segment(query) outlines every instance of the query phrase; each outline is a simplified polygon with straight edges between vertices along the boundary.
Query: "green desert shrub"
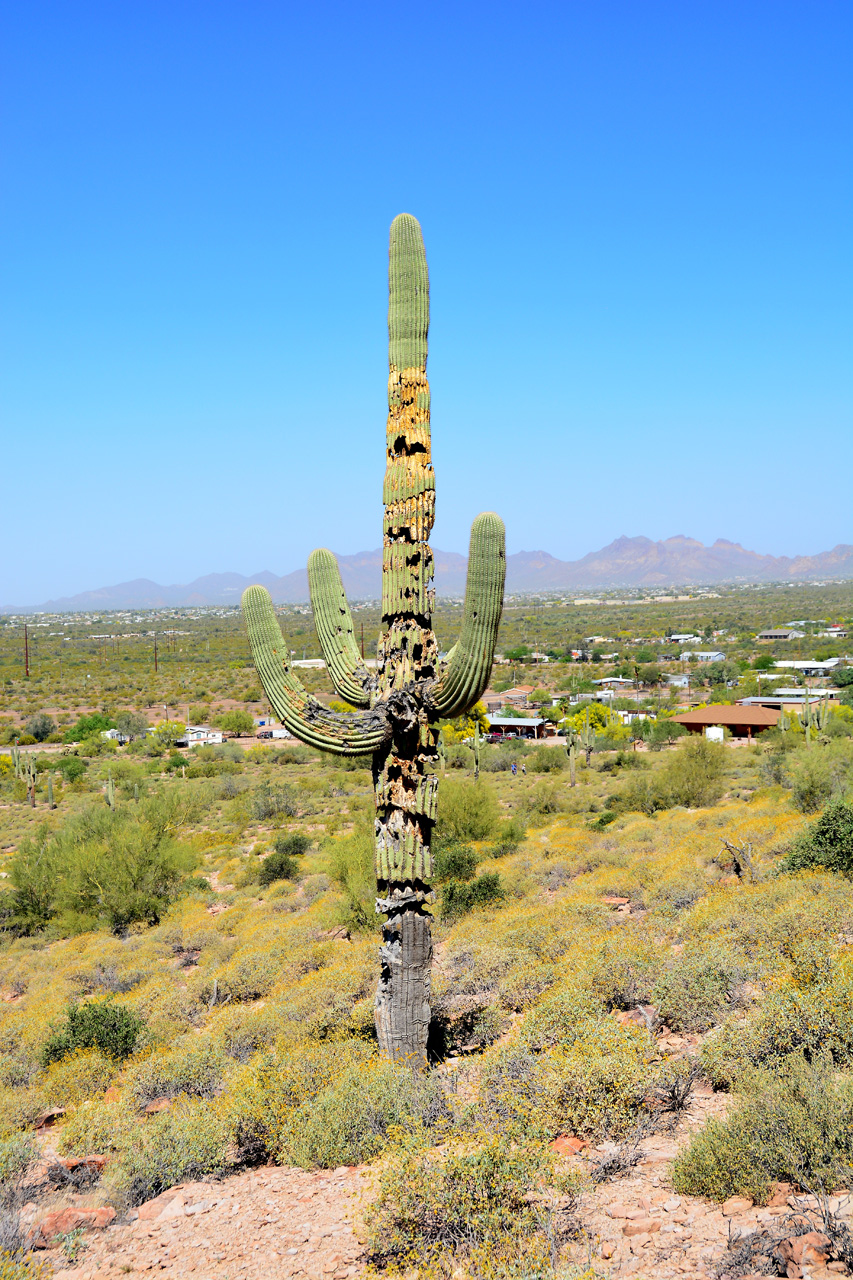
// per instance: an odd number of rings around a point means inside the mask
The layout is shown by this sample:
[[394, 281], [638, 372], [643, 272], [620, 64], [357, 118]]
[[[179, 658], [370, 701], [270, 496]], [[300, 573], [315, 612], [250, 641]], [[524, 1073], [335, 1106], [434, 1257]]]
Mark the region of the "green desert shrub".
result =
[[63, 1022], [53, 1029], [42, 1048], [42, 1062], [45, 1067], [64, 1058], [80, 1049], [96, 1049], [107, 1058], [120, 1061], [131, 1055], [145, 1024], [143, 1020], [132, 1010], [107, 998], [68, 1005]]
[[456, 920], [478, 907], [492, 905], [504, 900], [506, 893], [499, 872], [487, 872], [466, 881], [454, 879], [446, 881], [442, 888], [442, 918], [446, 921]]
[[661, 1018], [676, 1031], [703, 1032], [716, 1024], [727, 1009], [734, 988], [744, 978], [744, 966], [738, 959], [720, 948], [708, 947], [704, 944], [686, 952], [668, 963], [659, 974], [652, 990], [652, 1001], [657, 1007]]
[[560, 772], [568, 766], [568, 757], [562, 749], [555, 747], [539, 746], [534, 750], [530, 764], [531, 771], [535, 773], [543, 773]]
[[296, 858], [287, 852], [275, 849], [265, 857], [258, 868], [258, 883], [265, 888], [279, 880], [292, 880], [296, 878], [298, 871], [298, 863]]
[[280, 817], [295, 817], [298, 811], [298, 804], [296, 794], [293, 788], [286, 784], [272, 785], [265, 781], [253, 790], [250, 805], [252, 819], [259, 821], [264, 821]]
[[447, 777], [442, 780], [438, 822], [436, 828], [439, 838], [464, 842], [487, 839], [494, 833], [498, 823], [500, 811], [496, 794], [491, 785], [482, 778], [476, 781]]
[[273, 848], [277, 854], [293, 857], [299, 857], [307, 854], [311, 847], [311, 840], [307, 835], [297, 832], [279, 834], [274, 841]]
[[759, 1005], [742, 1018], [731, 1017], [704, 1042], [701, 1053], [702, 1068], [717, 1087], [727, 1088], [735, 1085], [754, 1066], [770, 1066], [793, 1053], [802, 1051], [808, 1058], [826, 1052], [838, 1065], [847, 1066], [853, 1062], [853, 980], [845, 969], [839, 968], [830, 976], [801, 987], [788, 984], [766, 993]]
[[66, 782], [71, 783], [83, 776], [88, 768], [87, 762], [78, 756], [69, 754], [55, 757], [51, 760], [51, 766], [60, 772]]
[[206, 1038], [191, 1036], [168, 1046], [157, 1049], [133, 1065], [127, 1074], [127, 1084], [129, 1095], [137, 1106], [143, 1107], [155, 1099], [165, 1097], [173, 1098], [180, 1094], [209, 1099], [214, 1097], [222, 1090], [227, 1062], [223, 1046]]
[[612, 804], [618, 810], [650, 814], [676, 806], [695, 808], [711, 806], [723, 795], [726, 757], [724, 747], [696, 735], [669, 756], [663, 768], [651, 773], [641, 772], [630, 778]]
[[112, 807], [92, 805], [53, 830], [44, 825], [33, 838], [23, 841], [9, 864], [12, 923], [22, 933], [34, 932], [56, 919], [61, 933], [82, 932], [101, 922], [116, 930], [138, 921], [156, 923], [167, 906], [181, 893], [182, 883], [198, 863], [195, 852], [175, 837], [180, 828], [201, 816], [204, 799], [178, 788], [141, 803]]
[[821, 815], [803, 832], [787, 855], [779, 864], [779, 871], [795, 871], [813, 868], [821, 868], [850, 877], [853, 873], [853, 805], [837, 800], [827, 806]]
[[484, 851], [486, 856], [494, 858], [509, 856], [517, 852], [526, 835], [526, 829], [520, 818], [516, 817], [502, 824], [496, 835], [495, 842]]
[[342, 920], [350, 929], [366, 932], [374, 932], [377, 926], [377, 918], [375, 910], [376, 884], [374, 865], [375, 854], [373, 825], [370, 819], [363, 815], [356, 823], [354, 831], [349, 835], [334, 840], [327, 845], [329, 873], [344, 893]]
[[553, 1253], [563, 1242], [558, 1223], [543, 1207], [543, 1193], [557, 1185], [562, 1193], [578, 1190], [576, 1178], [556, 1179], [549, 1152], [532, 1145], [517, 1145], [501, 1137], [491, 1137], [480, 1149], [437, 1153], [412, 1142], [404, 1146], [382, 1174], [379, 1195], [368, 1213], [369, 1247], [377, 1261], [400, 1272], [417, 1268], [420, 1274], [441, 1277], [464, 1274], [488, 1276], [492, 1280], [507, 1280], [511, 1277], [540, 1280], [553, 1276]]
[[224, 1108], [196, 1099], [181, 1099], [170, 1109], [152, 1116], [143, 1124], [136, 1124], [122, 1137], [116, 1159], [110, 1164], [106, 1182], [112, 1202], [122, 1208], [140, 1204], [178, 1183], [203, 1179], [221, 1174], [226, 1169], [231, 1132]]
[[664, 785], [670, 796], [673, 804], [691, 808], [705, 807], [714, 804], [723, 793], [726, 756], [724, 747], [701, 736], [693, 736], [680, 747], [667, 761], [662, 772]]
[[827, 1192], [850, 1185], [853, 1156], [853, 1081], [848, 1077], [838, 1078], [829, 1055], [809, 1060], [797, 1053], [780, 1062], [775, 1070], [755, 1070], [743, 1079], [734, 1110], [726, 1120], [711, 1119], [676, 1160], [673, 1167], [673, 1185], [678, 1192], [723, 1201], [733, 1195], [749, 1196], [760, 1203], [766, 1202], [776, 1180], [789, 1181], [804, 1190]]
[[792, 802], [802, 813], [816, 813], [831, 801], [842, 797], [850, 786], [853, 775], [853, 751], [848, 740], [840, 740], [823, 747], [803, 748], [796, 753], [793, 764], [788, 768]]
[[448, 841], [436, 841], [434, 846], [433, 871], [433, 882], [440, 883], [451, 880], [466, 882], [471, 880], [476, 874], [478, 863], [478, 857], [474, 848], [454, 840]]

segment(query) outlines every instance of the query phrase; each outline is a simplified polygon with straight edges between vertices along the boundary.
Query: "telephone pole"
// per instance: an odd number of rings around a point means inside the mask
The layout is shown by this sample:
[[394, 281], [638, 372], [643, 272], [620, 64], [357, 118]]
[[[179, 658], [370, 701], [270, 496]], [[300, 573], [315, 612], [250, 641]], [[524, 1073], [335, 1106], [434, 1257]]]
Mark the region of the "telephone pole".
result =
[[29, 678], [30, 673], [29, 664], [28, 635], [28, 625], [24, 624], [24, 646], [25, 668], [25, 677]]

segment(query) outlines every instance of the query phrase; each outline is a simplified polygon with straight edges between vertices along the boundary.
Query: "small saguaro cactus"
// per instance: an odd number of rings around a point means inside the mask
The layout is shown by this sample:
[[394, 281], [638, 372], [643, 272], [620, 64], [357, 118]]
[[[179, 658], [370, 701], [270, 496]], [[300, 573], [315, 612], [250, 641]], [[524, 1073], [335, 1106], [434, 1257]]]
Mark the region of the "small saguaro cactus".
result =
[[269, 703], [282, 723], [305, 744], [339, 755], [371, 754], [375, 804], [375, 868], [378, 888], [377, 911], [385, 916], [374, 1017], [383, 1054], [419, 1066], [425, 1064], [430, 1012], [432, 830], [436, 819], [439, 720], [466, 713], [479, 699], [488, 682], [502, 609], [506, 561], [504, 525], [493, 512], [478, 515], [472, 527], [462, 628], [458, 641], [441, 664], [431, 619], [434, 604], [433, 559], [428, 540], [434, 520], [435, 488], [431, 459], [430, 395], [426, 372], [429, 313], [429, 283], [421, 229], [414, 216], [402, 213], [391, 224], [389, 257], [389, 368], [382, 583], [382, 625], [375, 672], [367, 669], [357, 647], [353, 625], [335, 557], [323, 548], [309, 557], [308, 577], [315, 622], [330, 678], [339, 696], [358, 709], [351, 713], [333, 712], [307, 693], [291, 667], [289, 645], [280, 630], [269, 593], [261, 586], [249, 586], [242, 600], [254, 662]]
[[590, 724], [589, 708], [587, 707], [585, 712], [584, 725], [577, 735], [578, 739], [578, 745], [584, 750], [586, 763], [589, 767], [591, 756], [596, 746], [596, 732], [594, 726]]
[[582, 745], [581, 736], [574, 728], [567, 726], [565, 733], [566, 748], [569, 760], [570, 776], [570, 784], [573, 788], [576, 784], [576, 763], [577, 749]]

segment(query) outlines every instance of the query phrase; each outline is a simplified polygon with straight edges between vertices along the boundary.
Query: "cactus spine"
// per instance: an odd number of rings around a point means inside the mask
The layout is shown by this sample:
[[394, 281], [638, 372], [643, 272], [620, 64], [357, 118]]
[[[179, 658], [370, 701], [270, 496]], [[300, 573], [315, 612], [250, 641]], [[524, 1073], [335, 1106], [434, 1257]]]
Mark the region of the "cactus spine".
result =
[[380, 1048], [388, 1057], [424, 1065], [430, 1015], [431, 917], [431, 834], [436, 816], [439, 720], [463, 714], [477, 702], [488, 682], [503, 603], [506, 546], [502, 520], [490, 512], [477, 517], [472, 528], [461, 637], [441, 667], [431, 619], [434, 602], [433, 556], [428, 542], [435, 514], [435, 482], [431, 460], [430, 395], [426, 372], [429, 313], [429, 281], [420, 225], [410, 214], [400, 214], [391, 225], [389, 256], [389, 366], [383, 544], [382, 626], [375, 673], [367, 671], [356, 645], [352, 620], [335, 558], [325, 549], [314, 552], [309, 561], [309, 585], [317, 629], [330, 677], [339, 695], [360, 710], [335, 714], [309, 695], [291, 669], [288, 643], [282, 636], [268, 591], [255, 585], [244, 592], [243, 605], [254, 661], [268, 700], [281, 722], [306, 744], [340, 755], [372, 755], [375, 806], [375, 866], [378, 888], [377, 911], [385, 914], [375, 1015]]

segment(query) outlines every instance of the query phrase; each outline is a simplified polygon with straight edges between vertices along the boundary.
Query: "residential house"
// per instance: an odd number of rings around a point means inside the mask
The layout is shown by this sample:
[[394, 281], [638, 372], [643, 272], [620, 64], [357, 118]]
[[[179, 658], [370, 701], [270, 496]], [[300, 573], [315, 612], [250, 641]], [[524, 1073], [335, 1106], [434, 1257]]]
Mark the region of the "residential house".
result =
[[521, 709], [526, 709], [529, 705], [529, 696], [533, 691], [533, 686], [529, 685], [522, 685], [510, 689], [502, 693], [503, 705], [510, 705], [515, 706]]
[[836, 657], [821, 661], [811, 660], [776, 660], [775, 667], [793, 670], [799, 675], [806, 677], [828, 676], [839, 663], [840, 659]]
[[708, 727], [717, 728], [728, 728], [733, 736], [751, 738], [767, 729], [777, 726], [782, 710], [758, 706], [729, 705], [725, 704], [711, 704], [707, 706], [691, 710], [673, 718], [674, 722], [684, 725], [692, 732], [703, 734]]
[[223, 732], [217, 729], [202, 725], [203, 726], [187, 726], [186, 730], [178, 745], [190, 746], [199, 745], [217, 745], [223, 743]]
[[761, 642], [781, 642], [790, 641], [804, 637], [805, 633], [794, 629], [780, 628], [777, 629], [771, 628], [760, 632], [756, 635], [756, 639]]
[[556, 733], [556, 728], [552, 723], [542, 718], [525, 718], [505, 717], [489, 715], [487, 719], [489, 724], [489, 732], [499, 734], [503, 737], [511, 736], [538, 739], [543, 737], [548, 733]]
[[710, 650], [706, 651], [698, 650], [691, 650], [689, 651], [683, 651], [680, 655], [680, 661], [689, 661], [691, 657], [700, 663], [708, 663], [724, 661], [727, 656], [722, 651], [716, 650]]

